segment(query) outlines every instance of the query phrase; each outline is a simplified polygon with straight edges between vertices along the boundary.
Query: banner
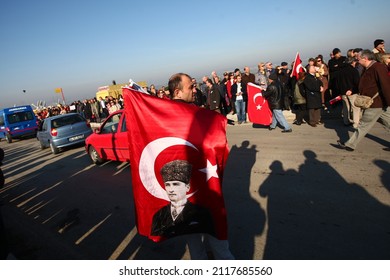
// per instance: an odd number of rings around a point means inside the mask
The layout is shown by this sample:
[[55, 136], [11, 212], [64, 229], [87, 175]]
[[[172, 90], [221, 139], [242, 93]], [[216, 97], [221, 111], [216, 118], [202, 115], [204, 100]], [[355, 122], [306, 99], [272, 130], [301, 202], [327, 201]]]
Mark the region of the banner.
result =
[[55, 93], [62, 93], [62, 88], [55, 88]]
[[247, 83], [248, 105], [248, 115], [250, 122], [257, 124], [266, 125], [271, 124], [272, 120], [272, 113], [269, 107], [268, 102], [262, 95], [260, 86], [256, 85], [252, 83]]
[[222, 191], [222, 178], [228, 154], [226, 131], [227, 119], [221, 114], [186, 103], [163, 99], [142, 93], [130, 88], [123, 88], [123, 92], [128, 133], [132, 179], [132, 186], [134, 195], [137, 225], [139, 234], [146, 236], [156, 242], [179, 235], [193, 233], [208, 233], [222, 240], [227, 239], [227, 228], [226, 213]]

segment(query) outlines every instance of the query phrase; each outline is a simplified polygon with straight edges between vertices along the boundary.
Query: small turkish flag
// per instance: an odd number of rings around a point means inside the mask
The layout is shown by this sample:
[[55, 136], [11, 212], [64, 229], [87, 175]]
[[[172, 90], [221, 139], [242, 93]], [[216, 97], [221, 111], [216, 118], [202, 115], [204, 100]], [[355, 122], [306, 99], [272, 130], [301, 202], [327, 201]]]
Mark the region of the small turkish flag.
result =
[[129, 88], [123, 88], [126, 123], [128, 133], [132, 182], [135, 204], [137, 226], [139, 234], [146, 236], [156, 242], [179, 235], [195, 233], [208, 233], [222, 240], [227, 239], [227, 226], [226, 213], [222, 191], [222, 178], [229, 151], [227, 143], [226, 132], [227, 119], [221, 114], [195, 106], [191, 104], [158, 98]]
[[248, 115], [250, 122], [258, 124], [267, 125], [271, 124], [272, 120], [272, 113], [269, 108], [268, 101], [263, 97], [261, 87], [252, 83], [247, 83], [248, 105]]
[[291, 77], [295, 76], [296, 80], [299, 80], [299, 73], [301, 72], [305, 72], [305, 70], [301, 63], [303, 61], [301, 61], [299, 53], [298, 52], [294, 61], [293, 69], [292, 70]]

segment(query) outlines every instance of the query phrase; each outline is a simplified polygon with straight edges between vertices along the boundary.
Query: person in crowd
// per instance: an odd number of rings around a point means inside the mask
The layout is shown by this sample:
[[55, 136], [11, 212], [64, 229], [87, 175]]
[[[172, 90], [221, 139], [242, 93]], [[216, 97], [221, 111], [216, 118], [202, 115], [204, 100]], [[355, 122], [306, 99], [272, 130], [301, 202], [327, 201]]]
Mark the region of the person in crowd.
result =
[[206, 81], [210, 78], [207, 76], [203, 76], [202, 79], [202, 84], [200, 84], [200, 91], [202, 92], [203, 104], [206, 104], [207, 98], [207, 93], [208, 89], [206, 83]]
[[96, 100], [93, 98], [94, 99], [90, 99], [91, 113], [92, 111], [91, 121], [94, 122], [100, 121], [99, 114], [99, 110], [98, 103], [94, 101]]
[[347, 59], [353, 57], [354, 53], [353, 54], [354, 49], [348, 49], [347, 54]]
[[[221, 95], [219, 89], [219, 88], [215, 83], [214, 85], [211, 79], [208, 79], [206, 82], [207, 88], [208, 86], [207, 99], [206, 108], [210, 110], [215, 111], [219, 113], [221, 113], [220, 106], [221, 99]], [[217, 79], [215, 76], [215, 80]]]
[[229, 104], [234, 115], [236, 112], [236, 110], [235, 105], [233, 99], [232, 91], [232, 87], [235, 83], [234, 73], [232, 72], [230, 72], [228, 76], [228, 79], [226, 83], [226, 91], [228, 96], [229, 102]]
[[269, 130], [274, 130], [279, 123], [283, 128], [282, 133], [288, 133], [292, 132], [292, 128], [288, 123], [283, 114], [283, 108], [282, 89], [276, 73], [272, 73], [268, 78], [270, 82], [268, 86], [266, 91], [263, 92], [263, 95], [267, 100], [271, 110], [272, 110], [272, 122], [269, 127]]
[[243, 124], [241, 123], [246, 122], [246, 113], [245, 108], [246, 108], [245, 104], [247, 101], [247, 91], [245, 86], [243, 85], [241, 75], [240, 75], [236, 77], [236, 81], [232, 86], [231, 93], [232, 91], [232, 101], [235, 105], [237, 116], [238, 125], [239, 124]]
[[380, 53], [386, 53], [385, 48], [385, 43], [383, 39], [376, 39], [374, 42], [374, 49], [371, 51], [375, 54]]
[[263, 91], [267, 89], [268, 81], [266, 74], [265, 68], [265, 64], [263, 62], [259, 62], [261, 63], [258, 63], [258, 70], [256, 74], [255, 75], [255, 84], [259, 85]]
[[244, 72], [242, 76], [242, 82], [244, 85], [245, 86], [249, 83], [255, 83], [255, 76], [254, 74], [250, 72], [250, 68], [249, 66], [245, 66], [244, 68]]
[[156, 96], [157, 96], [157, 92], [156, 88], [154, 84], [151, 84], [148, 91], [151, 95]]
[[104, 101], [102, 97], [99, 97], [100, 110], [99, 114], [100, 112], [100, 118], [106, 118], [108, 115], [108, 111], [106, 107], [106, 104], [105, 99]]
[[306, 106], [305, 89], [303, 83], [304, 80], [306, 75], [306, 72], [300, 72], [298, 81], [296, 81], [294, 88], [294, 108], [296, 115], [296, 120], [292, 123], [296, 125], [300, 125], [305, 122], [304, 119], [306, 115], [307, 109], [306, 111]]
[[309, 117], [308, 124], [313, 127], [315, 127], [319, 124], [321, 124], [321, 110], [322, 106], [321, 91], [323, 90], [322, 83], [320, 79], [316, 78], [315, 73], [316, 75], [316, 70], [314, 65], [308, 67], [308, 73], [305, 78], [303, 82], [305, 89], [305, 93], [307, 108], [309, 113]]
[[83, 102], [83, 113], [85, 118], [89, 121], [92, 119], [92, 111], [90, 102], [86, 99]]
[[359, 74], [359, 76], [361, 76], [363, 72], [364, 68], [358, 61], [358, 54], [364, 49], [360, 48], [355, 48], [354, 51], [353, 55], [354, 57], [357, 61], [355, 64], [355, 68], [358, 70]]
[[328, 86], [331, 91], [331, 94], [332, 98], [336, 98], [335, 97], [340, 95], [340, 90], [338, 86], [339, 70], [345, 66], [346, 58], [345, 56], [342, 56], [341, 51], [339, 48], [334, 48], [332, 52], [334, 57], [330, 59], [328, 63], [329, 75], [329, 84]]
[[354, 105], [354, 101], [358, 93], [358, 89], [360, 77], [358, 70], [355, 67], [357, 60], [355, 57], [349, 57], [347, 60], [347, 65], [340, 70], [339, 82], [339, 86], [341, 94], [343, 107], [342, 109], [342, 113], [344, 125], [348, 126], [351, 125], [356, 129], [359, 124], [361, 111], [360, 108]]
[[109, 109], [108, 109], [110, 114], [111, 114], [121, 109], [119, 104], [117, 103], [115, 99], [112, 99], [109, 104]]
[[382, 63], [377, 62], [375, 55], [371, 50], [363, 50], [358, 54], [359, 63], [365, 67], [365, 70], [362, 75], [359, 82], [359, 90], [360, 94], [371, 97], [373, 98], [378, 92], [378, 96], [373, 99], [373, 103], [369, 108], [364, 110], [359, 126], [357, 128], [350, 138], [345, 143], [338, 139], [338, 148], [348, 151], [354, 151], [360, 142], [371, 129], [379, 118], [384, 126], [390, 129], [390, 80], [386, 66]]
[[315, 65], [315, 58], [312, 57], [308, 59], [308, 63], [305, 67], [306, 69], [310, 68], [308, 67], [311, 66]]
[[389, 77], [390, 75], [390, 53], [381, 53], [377, 56], [379, 57], [379, 62], [384, 64], [387, 68]]
[[327, 109], [325, 105], [325, 96], [328, 89], [328, 77], [329, 73], [327, 65], [323, 62], [323, 60], [322, 56], [317, 56], [315, 60], [316, 77], [321, 80], [323, 86], [323, 90], [321, 92], [321, 99], [322, 105], [325, 110]]
[[292, 91], [292, 87], [290, 79], [290, 72], [288, 68], [288, 63], [286, 62], [282, 62], [281, 65], [276, 67], [276, 72], [278, 76], [278, 79], [281, 85], [282, 92], [283, 106], [283, 110], [291, 110], [293, 94]]
[[211, 78], [213, 85], [215, 83], [215, 79], [218, 75], [216, 71], [215, 70], [211, 72]]
[[272, 61], [271, 63], [270, 61], [265, 64], [266, 77], [268, 78], [270, 74], [275, 73], [275, 69], [273, 67]]
[[225, 116], [229, 113], [229, 109], [227, 105], [227, 97], [226, 88], [225, 84], [221, 81], [220, 80], [219, 76], [216, 76], [215, 79], [215, 84], [213, 84], [217, 87], [220, 94], [220, 104], [219, 106], [222, 114]]
[[203, 95], [198, 86], [197, 82], [195, 78], [192, 78], [193, 88], [194, 100], [194, 104], [198, 106], [199, 107], [204, 107], [205, 105]]

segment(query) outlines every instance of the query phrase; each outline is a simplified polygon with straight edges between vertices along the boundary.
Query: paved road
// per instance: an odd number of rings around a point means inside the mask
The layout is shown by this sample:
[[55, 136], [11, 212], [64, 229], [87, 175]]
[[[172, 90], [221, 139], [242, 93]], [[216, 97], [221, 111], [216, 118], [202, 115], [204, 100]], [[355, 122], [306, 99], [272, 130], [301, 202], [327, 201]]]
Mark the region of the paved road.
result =
[[[336, 118], [325, 119], [325, 125], [315, 128], [305, 125], [293, 127], [293, 133], [283, 134], [277, 129], [273, 131], [248, 124], [228, 126], [228, 138], [231, 149], [224, 180], [224, 190], [229, 222], [229, 239], [232, 251], [237, 259], [390, 259], [390, 136], [378, 122], [354, 153], [339, 150], [330, 145], [340, 138], [346, 140], [351, 131]], [[128, 163], [109, 162], [101, 166], [92, 166], [82, 146], [67, 150], [55, 156], [48, 150], [41, 151], [35, 138], [11, 143], [0, 142], [6, 154], [2, 168], [6, 176], [6, 185], [0, 191], [0, 199], [3, 203], [2, 211], [12, 252], [15, 257], [21, 259], [190, 259], [183, 239], [179, 238], [156, 244], [136, 234], [131, 186], [131, 172]]]

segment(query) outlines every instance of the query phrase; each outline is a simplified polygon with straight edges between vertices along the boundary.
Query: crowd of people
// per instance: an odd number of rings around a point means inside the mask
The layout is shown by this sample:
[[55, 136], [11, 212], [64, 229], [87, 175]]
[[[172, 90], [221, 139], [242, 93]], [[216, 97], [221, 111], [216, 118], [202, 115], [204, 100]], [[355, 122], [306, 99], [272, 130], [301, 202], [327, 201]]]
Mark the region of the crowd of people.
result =
[[[300, 125], [306, 123], [314, 128], [322, 124], [321, 115], [321, 110], [328, 110], [334, 100], [341, 100], [342, 108], [342, 120], [346, 126], [351, 126], [356, 129], [359, 125], [362, 115], [362, 110], [354, 105], [354, 100], [360, 91], [359, 86], [360, 78], [365, 70], [360, 60], [362, 52], [368, 53], [360, 48], [349, 49], [345, 57], [339, 48], [334, 48], [330, 54], [330, 58], [327, 62], [321, 54], [307, 60], [307, 64], [301, 62], [304, 70], [297, 78], [291, 73], [294, 68], [294, 61], [290, 64], [283, 62], [275, 67], [272, 62], [259, 62], [255, 73], [251, 73], [250, 67], [246, 66], [242, 71], [237, 68], [233, 71], [225, 71], [221, 77], [214, 71], [208, 76], [203, 76], [202, 81], [198, 83], [196, 79], [192, 77], [193, 89], [193, 103], [198, 106], [213, 110], [224, 115], [231, 114], [237, 114], [237, 124], [247, 123], [247, 109], [248, 105], [247, 84], [252, 83], [257, 84], [262, 89], [263, 95], [268, 101], [273, 117], [269, 129], [274, 130], [278, 124], [283, 128], [282, 132], [292, 132], [292, 128], [283, 117], [282, 110], [291, 110], [296, 116], [293, 125]], [[124, 107], [122, 95], [116, 98], [107, 95], [104, 99], [100, 97], [82, 101], [76, 101], [67, 106], [60, 105], [37, 112], [40, 119], [48, 116], [70, 112], [78, 112], [92, 122], [100, 122], [111, 113]], [[374, 47], [371, 51], [376, 61], [386, 67], [388, 75], [390, 75], [390, 54], [385, 52], [385, 41], [377, 38], [374, 42]], [[168, 87], [163, 86], [158, 89], [153, 84], [143, 89], [150, 94], [160, 98], [171, 99]]]

